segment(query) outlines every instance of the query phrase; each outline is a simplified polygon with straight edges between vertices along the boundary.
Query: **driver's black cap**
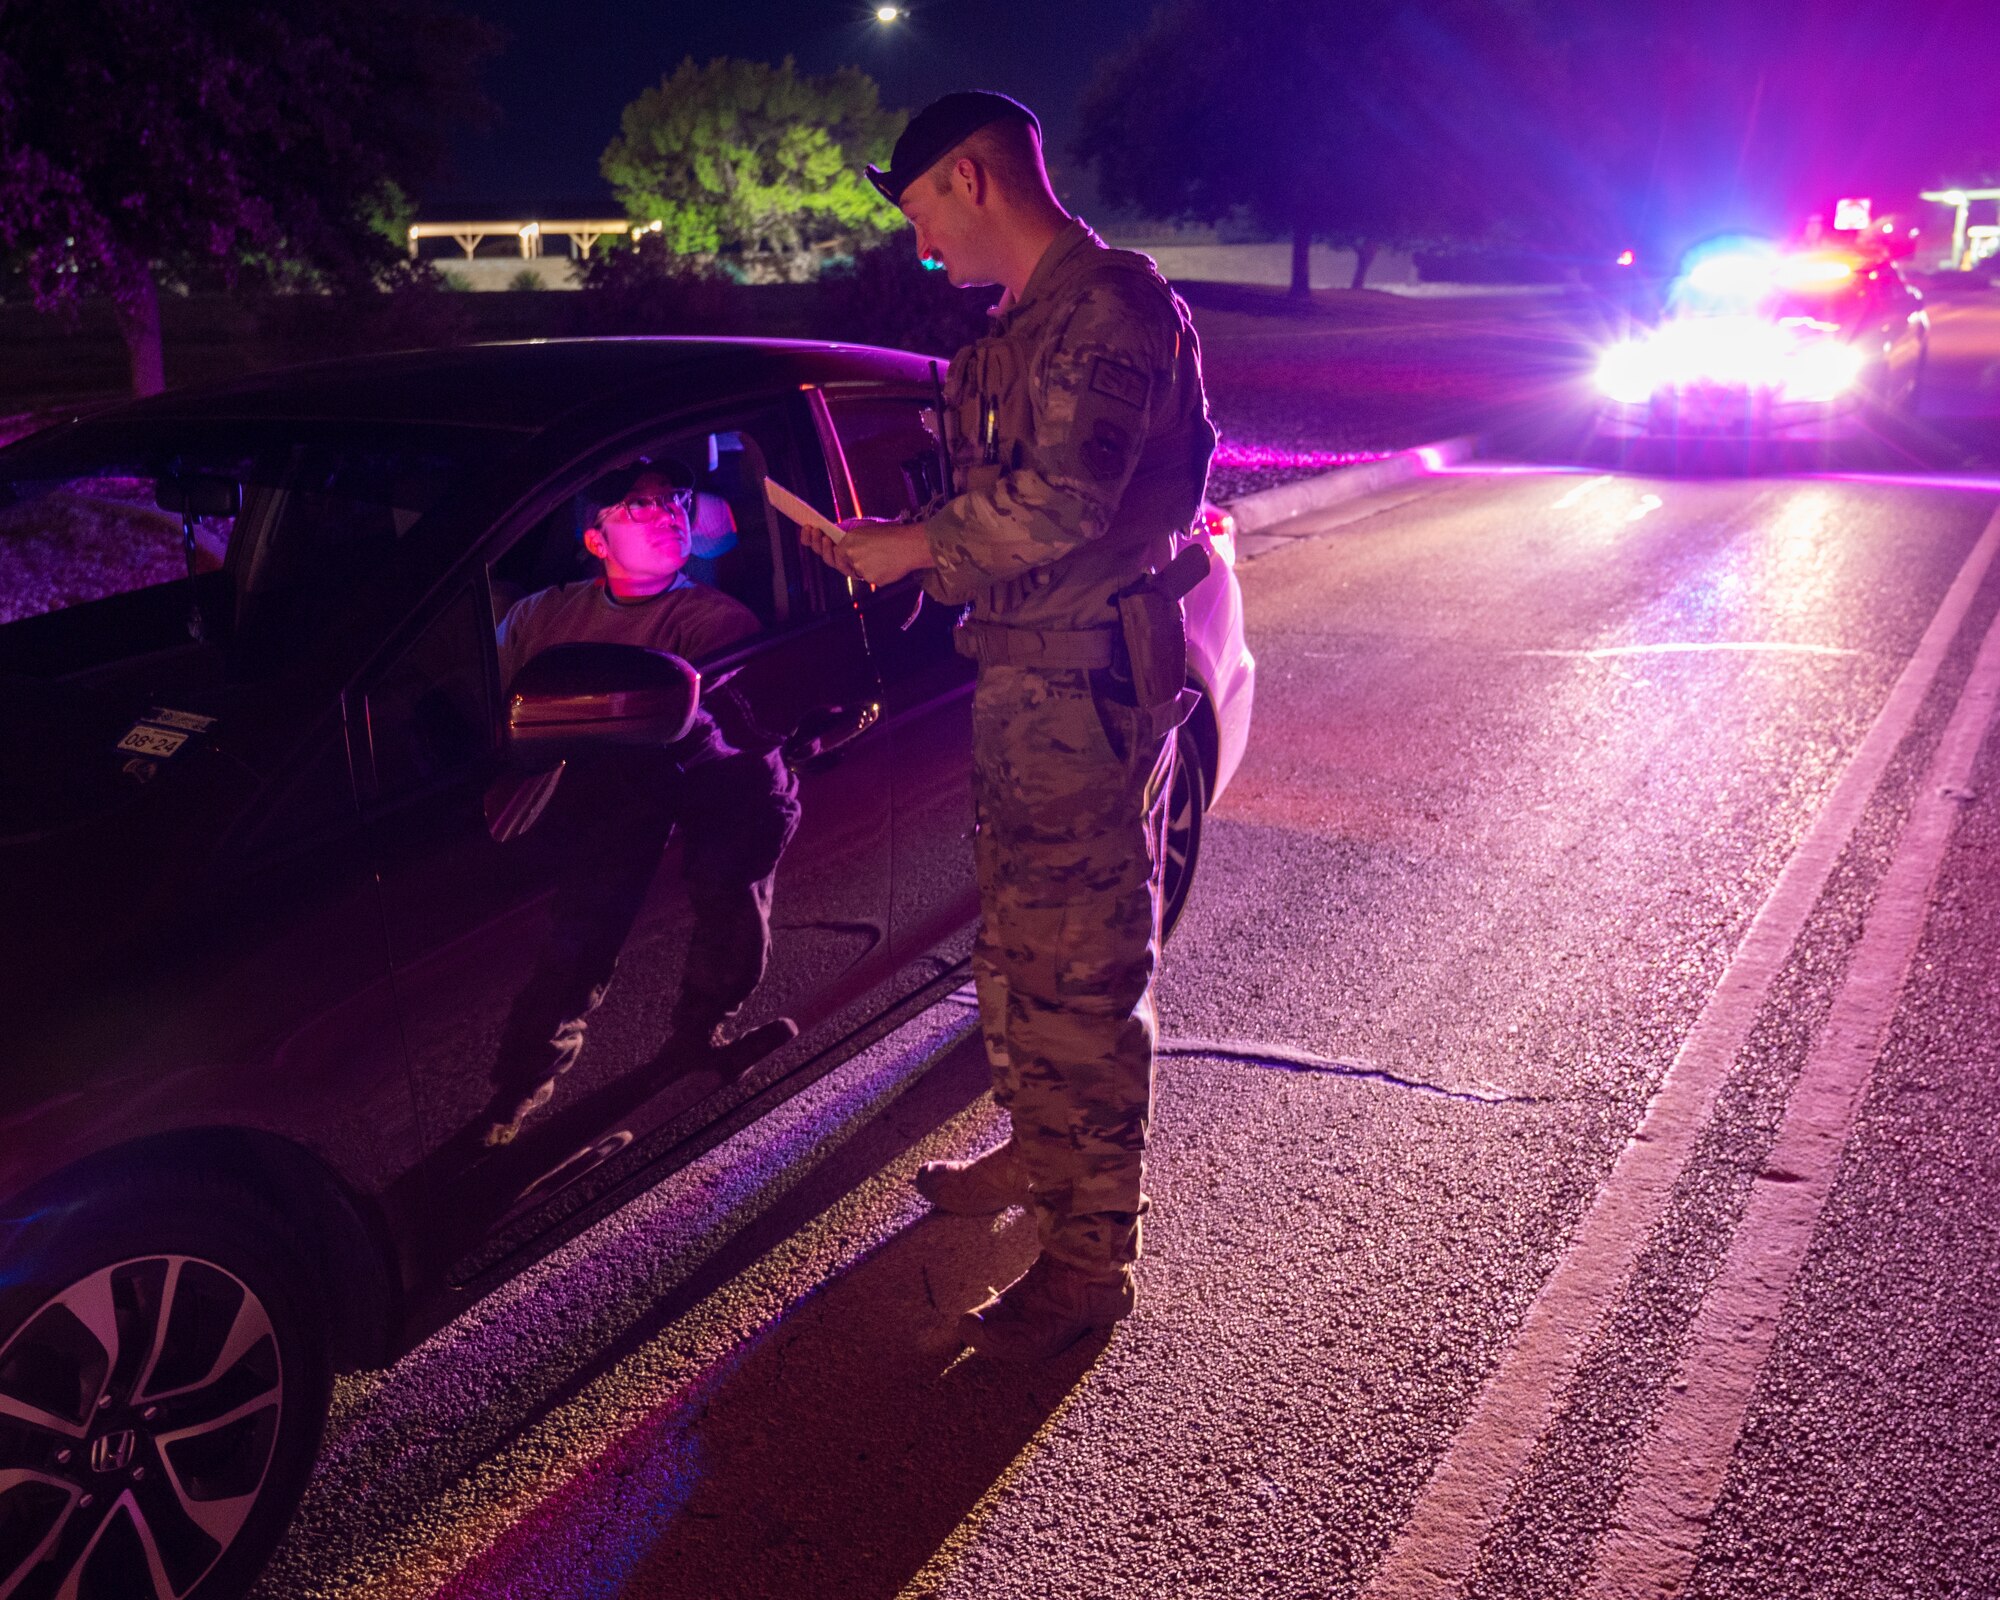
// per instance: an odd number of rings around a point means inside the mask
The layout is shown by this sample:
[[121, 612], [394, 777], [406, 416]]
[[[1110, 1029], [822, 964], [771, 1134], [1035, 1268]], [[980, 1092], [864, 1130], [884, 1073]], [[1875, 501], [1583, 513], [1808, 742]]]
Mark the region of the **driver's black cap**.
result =
[[868, 179], [893, 204], [898, 204], [905, 189], [951, 149], [983, 127], [1005, 118], [1023, 121], [1040, 134], [1039, 120], [1029, 108], [1008, 96], [990, 91], [965, 91], [948, 94], [932, 102], [912, 118], [895, 145], [888, 170], [869, 164], [865, 169]]
[[697, 481], [694, 471], [678, 458], [663, 457], [656, 459], [643, 459], [613, 471], [591, 483], [573, 502], [576, 529], [579, 536], [595, 527], [604, 511], [627, 497], [641, 478], [650, 475], [662, 477], [675, 490], [693, 490]]

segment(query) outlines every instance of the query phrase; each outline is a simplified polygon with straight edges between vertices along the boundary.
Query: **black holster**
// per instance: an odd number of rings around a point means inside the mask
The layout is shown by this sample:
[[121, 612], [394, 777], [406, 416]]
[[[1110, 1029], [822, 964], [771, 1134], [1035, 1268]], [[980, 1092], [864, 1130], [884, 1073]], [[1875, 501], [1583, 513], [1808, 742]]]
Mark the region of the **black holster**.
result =
[[1156, 740], [1167, 737], [1187, 719], [1200, 696], [1187, 686], [1186, 626], [1181, 601], [1208, 574], [1211, 557], [1206, 547], [1192, 543], [1158, 572], [1125, 589], [1116, 596], [1132, 698], [1145, 721], [1141, 736]]

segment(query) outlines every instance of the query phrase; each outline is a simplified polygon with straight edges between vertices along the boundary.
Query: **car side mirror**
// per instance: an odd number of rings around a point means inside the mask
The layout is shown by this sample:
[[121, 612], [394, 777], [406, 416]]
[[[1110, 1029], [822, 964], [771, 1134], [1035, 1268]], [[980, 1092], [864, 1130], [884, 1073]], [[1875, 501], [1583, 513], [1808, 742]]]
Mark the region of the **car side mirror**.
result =
[[573, 757], [620, 746], [664, 747], [686, 736], [693, 724], [702, 691], [699, 673], [679, 656], [638, 646], [607, 643], [573, 643], [554, 646], [535, 655], [518, 672], [508, 690], [506, 737], [510, 762], [518, 768], [544, 768]]
[[156, 480], [155, 493], [156, 503], [160, 509], [195, 518], [214, 518], [234, 516], [239, 512], [241, 503], [240, 486], [235, 480], [213, 475], [194, 474], [182, 476], [166, 476]]

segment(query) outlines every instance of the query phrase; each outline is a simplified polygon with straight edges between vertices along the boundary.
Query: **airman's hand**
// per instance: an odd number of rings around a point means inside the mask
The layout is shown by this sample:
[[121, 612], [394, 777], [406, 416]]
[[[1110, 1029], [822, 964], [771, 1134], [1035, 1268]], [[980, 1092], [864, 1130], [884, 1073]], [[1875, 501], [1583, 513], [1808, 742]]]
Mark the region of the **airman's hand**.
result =
[[850, 578], [859, 576], [843, 552], [843, 548], [817, 529], [809, 526], [800, 526], [798, 530], [801, 544], [835, 570]]
[[921, 524], [888, 521], [879, 519], [857, 518], [842, 522], [846, 535], [837, 548], [837, 557], [832, 564], [874, 586], [888, 585], [913, 572], [931, 568], [934, 563], [929, 541]]

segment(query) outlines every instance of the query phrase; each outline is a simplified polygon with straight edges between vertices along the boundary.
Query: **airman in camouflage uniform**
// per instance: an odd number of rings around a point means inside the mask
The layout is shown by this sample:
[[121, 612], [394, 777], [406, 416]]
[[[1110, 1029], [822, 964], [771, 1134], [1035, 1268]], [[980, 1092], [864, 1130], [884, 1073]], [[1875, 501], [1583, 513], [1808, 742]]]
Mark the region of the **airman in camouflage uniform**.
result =
[[[889, 174], [869, 173], [917, 225], [919, 248], [964, 281], [1008, 284], [989, 334], [957, 354], [945, 384], [943, 418], [957, 492], [908, 528], [859, 523], [825, 557], [870, 582], [921, 569], [930, 595], [968, 610], [956, 643], [980, 665], [974, 701], [975, 848], [983, 918], [973, 965], [997, 1100], [1012, 1117], [1011, 1141], [974, 1162], [932, 1164], [918, 1186], [943, 1209], [980, 1214], [1028, 1202], [1038, 1222], [1043, 1255], [1022, 1281], [966, 1315], [960, 1330], [973, 1346], [998, 1356], [1045, 1356], [1130, 1312], [1145, 1200], [1143, 1184], [1156, 1030], [1150, 988], [1157, 960], [1163, 810], [1179, 708], [1135, 703], [1115, 597], [1166, 564], [1198, 507], [1213, 443], [1188, 312], [1145, 256], [1110, 249], [1048, 195], [1033, 115], [999, 95], [954, 95], [923, 111], [902, 138]], [[1037, 186], [1021, 181], [1025, 148]]]

